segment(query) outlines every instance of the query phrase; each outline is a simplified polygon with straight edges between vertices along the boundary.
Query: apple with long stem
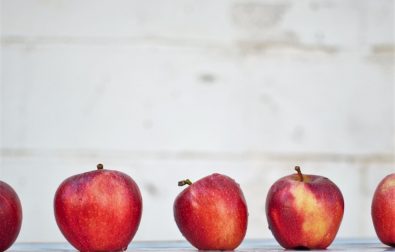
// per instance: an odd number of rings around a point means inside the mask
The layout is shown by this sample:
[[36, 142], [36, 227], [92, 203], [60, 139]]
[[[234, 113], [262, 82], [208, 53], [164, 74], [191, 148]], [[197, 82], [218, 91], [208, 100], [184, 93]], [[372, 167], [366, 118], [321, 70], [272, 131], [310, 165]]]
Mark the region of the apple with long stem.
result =
[[54, 200], [54, 211], [57, 224], [62, 233], [65, 237], [74, 247], [80, 251], [123, 251], [127, 249], [128, 245], [132, 240], [138, 228], [142, 213], [142, 198], [138, 186], [131, 177], [119, 171], [103, 169], [103, 165], [99, 164], [96, 170], [76, 175], [68, 178], [62, 182], [56, 192]]
[[179, 182], [179, 186], [189, 185], [176, 198], [173, 206], [174, 212], [174, 218], [179, 229], [186, 239], [195, 247], [200, 250], [232, 250], [239, 246], [245, 236], [248, 222], [248, 214], [247, 205], [244, 196], [240, 187], [234, 180], [227, 176], [219, 174], [212, 174], [193, 183], [189, 180], [184, 180]]
[[375, 191], [372, 202], [371, 213], [374, 226], [377, 235], [381, 242], [385, 244], [390, 246], [395, 247], [395, 173], [387, 176], [380, 182]]
[[266, 212], [269, 228], [280, 245], [287, 249], [326, 249], [334, 240], [341, 223], [344, 211], [344, 202], [342, 194], [338, 187], [330, 180], [321, 176], [302, 174], [300, 167], [296, 166], [295, 169], [297, 173], [282, 178], [276, 181], [269, 190], [266, 201]]
[[21, 228], [22, 222], [22, 207], [18, 196], [11, 186], [4, 182], [0, 181], [0, 251], [4, 251], [8, 249], [14, 243], [18, 236]]

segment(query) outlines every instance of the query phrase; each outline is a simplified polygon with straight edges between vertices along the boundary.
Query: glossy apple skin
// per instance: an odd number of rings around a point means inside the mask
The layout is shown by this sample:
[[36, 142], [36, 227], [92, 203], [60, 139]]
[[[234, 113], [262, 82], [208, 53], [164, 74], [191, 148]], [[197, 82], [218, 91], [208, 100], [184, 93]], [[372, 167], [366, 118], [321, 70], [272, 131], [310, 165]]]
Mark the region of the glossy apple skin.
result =
[[385, 244], [390, 246], [395, 247], [395, 174], [390, 174], [383, 179], [379, 184], [373, 196], [371, 212], [372, 218], [376, 233], [381, 242]]
[[142, 198], [138, 187], [131, 177], [121, 172], [110, 170], [97, 170], [73, 176], [65, 180], [59, 187], [56, 192], [54, 202], [54, 209], [56, 221], [58, 226], [65, 237], [74, 247], [80, 251], [124, 251], [132, 240], [138, 228], [142, 213]]
[[185, 238], [195, 247], [200, 250], [232, 250], [239, 246], [245, 237], [248, 221], [248, 211], [246, 202], [239, 184], [229, 177], [219, 174], [213, 174], [197, 181], [182, 191], [175, 200], [174, 205], [174, 218], [179, 229]]
[[273, 184], [268, 193], [266, 203], [266, 212], [269, 228], [280, 245], [287, 249], [325, 249], [331, 244], [335, 237], [340, 226], [342, 220], [344, 209], [344, 201], [341, 192], [337, 186], [328, 179], [321, 176], [309, 175], [303, 175], [305, 182], [300, 182], [299, 176], [296, 174], [281, 178]]
[[0, 181], [0, 251], [5, 251], [14, 243], [18, 236], [21, 228], [22, 220], [22, 209], [20, 201], [18, 196], [11, 186], [4, 182]]

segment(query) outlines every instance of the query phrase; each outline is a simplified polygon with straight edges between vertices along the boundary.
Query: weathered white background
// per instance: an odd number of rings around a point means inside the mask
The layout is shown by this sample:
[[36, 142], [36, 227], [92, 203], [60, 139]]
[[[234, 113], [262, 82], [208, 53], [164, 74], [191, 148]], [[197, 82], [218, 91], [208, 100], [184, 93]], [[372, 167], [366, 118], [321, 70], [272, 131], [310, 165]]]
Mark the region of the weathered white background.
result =
[[394, 0], [336, 0], [273, 1], [266, 0], [149, 1], [1, 0], [1, 157], [0, 178], [13, 186], [23, 200], [24, 222], [18, 241], [65, 241], [54, 221], [52, 206], [53, 195], [58, 185], [69, 176], [94, 169], [99, 161], [108, 168], [123, 171], [131, 175], [140, 186], [144, 200], [144, 213], [136, 240], [182, 239], [172, 217], [172, 203], [178, 192], [177, 181], [187, 177], [194, 180], [215, 172], [224, 173], [236, 179], [242, 186], [249, 206], [250, 217], [247, 238], [269, 238], [264, 208], [267, 191], [275, 180], [292, 172], [295, 164], [301, 165], [304, 172], [324, 175], [337, 183], [344, 195], [346, 203], [345, 216], [339, 233], [341, 237], [375, 236], [370, 217], [370, 201], [376, 185], [388, 173], [395, 172], [394, 153], [395, 146], [394, 103]]

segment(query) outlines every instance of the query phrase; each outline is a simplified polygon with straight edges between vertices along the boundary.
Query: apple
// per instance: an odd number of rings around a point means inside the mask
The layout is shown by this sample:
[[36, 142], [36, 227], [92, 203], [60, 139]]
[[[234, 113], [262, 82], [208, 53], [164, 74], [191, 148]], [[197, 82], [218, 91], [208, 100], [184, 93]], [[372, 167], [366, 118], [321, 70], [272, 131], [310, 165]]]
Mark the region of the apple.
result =
[[395, 247], [395, 173], [387, 176], [380, 182], [374, 194], [372, 202], [371, 213], [374, 226], [377, 235], [381, 242], [385, 244], [390, 246]]
[[10, 185], [4, 182], [0, 181], [0, 251], [5, 251], [14, 243], [17, 238], [21, 228], [22, 220], [22, 209], [20, 201], [17, 194]]
[[80, 251], [123, 251], [127, 249], [128, 245], [132, 240], [138, 228], [142, 213], [142, 198], [138, 186], [131, 177], [119, 171], [103, 169], [103, 165], [98, 164], [96, 170], [76, 175], [68, 178], [60, 184], [56, 192], [54, 199], [54, 211], [57, 224], [62, 233], [65, 237], [74, 247]]
[[302, 174], [300, 168], [296, 165], [297, 174], [288, 175], [276, 181], [271, 187], [268, 193], [266, 201], [266, 212], [269, 228], [280, 245], [286, 249], [325, 249], [331, 244], [336, 235], [341, 223], [344, 211], [344, 202], [342, 194], [338, 187], [331, 181], [325, 177], [313, 175], [306, 175]]
[[185, 238], [195, 247], [200, 250], [232, 250], [239, 246], [246, 234], [248, 219], [248, 211], [246, 202], [240, 186], [234, 180], [227, 176], [219, 174], [212, 174], [193, 183], [189, 180], [180, 181], [178, 186], [189, 185], [176, 198], [173, 207], [175, 221], [179, 229]]

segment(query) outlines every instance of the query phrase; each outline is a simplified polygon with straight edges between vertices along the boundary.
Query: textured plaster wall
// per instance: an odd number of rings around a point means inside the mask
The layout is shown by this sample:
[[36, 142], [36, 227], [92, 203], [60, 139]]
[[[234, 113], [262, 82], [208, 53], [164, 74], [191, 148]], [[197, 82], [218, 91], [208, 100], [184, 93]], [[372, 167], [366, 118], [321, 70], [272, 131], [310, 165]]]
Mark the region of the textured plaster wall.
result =
[[89, 1], [1, 0], [1, 41], [0, 178], [13, 186], [23, 200], [24, 222], [18, 241], [65, 241], [54, 222], [52, 206], [53, 195], [57, 187], [66, 177], [93, 169], [99, 161], [110, 169], [116, 169], [130, 174], [140, 186], [144, 200], [144, 213], [136, 240], [153, 240], [182, 239], [172, 217], [172, 203], [179, 191], [176, 181], [189, 177], [192, 181], [214, 172], [224, 173], [236, 179], [243, 189], [249, 206], [250, 218], [247, 238], [270, 238], [264, 210], [265, 198], [270, 185], [277, 179], [293, 172], [294, 165], [301, 165], [304, 172], [324, 175], [337, 183], [344, 195], [346, 203], [345, 215], [338, 237], [374, 237], [374, 232], [370, 219], [370, 201], [376, 185], [386, 174], [395, 172], [394, 43], [394, 1], [342, 0], [276, 1], [262, 0], [246, 1], [226, 0], [204, 1]]

